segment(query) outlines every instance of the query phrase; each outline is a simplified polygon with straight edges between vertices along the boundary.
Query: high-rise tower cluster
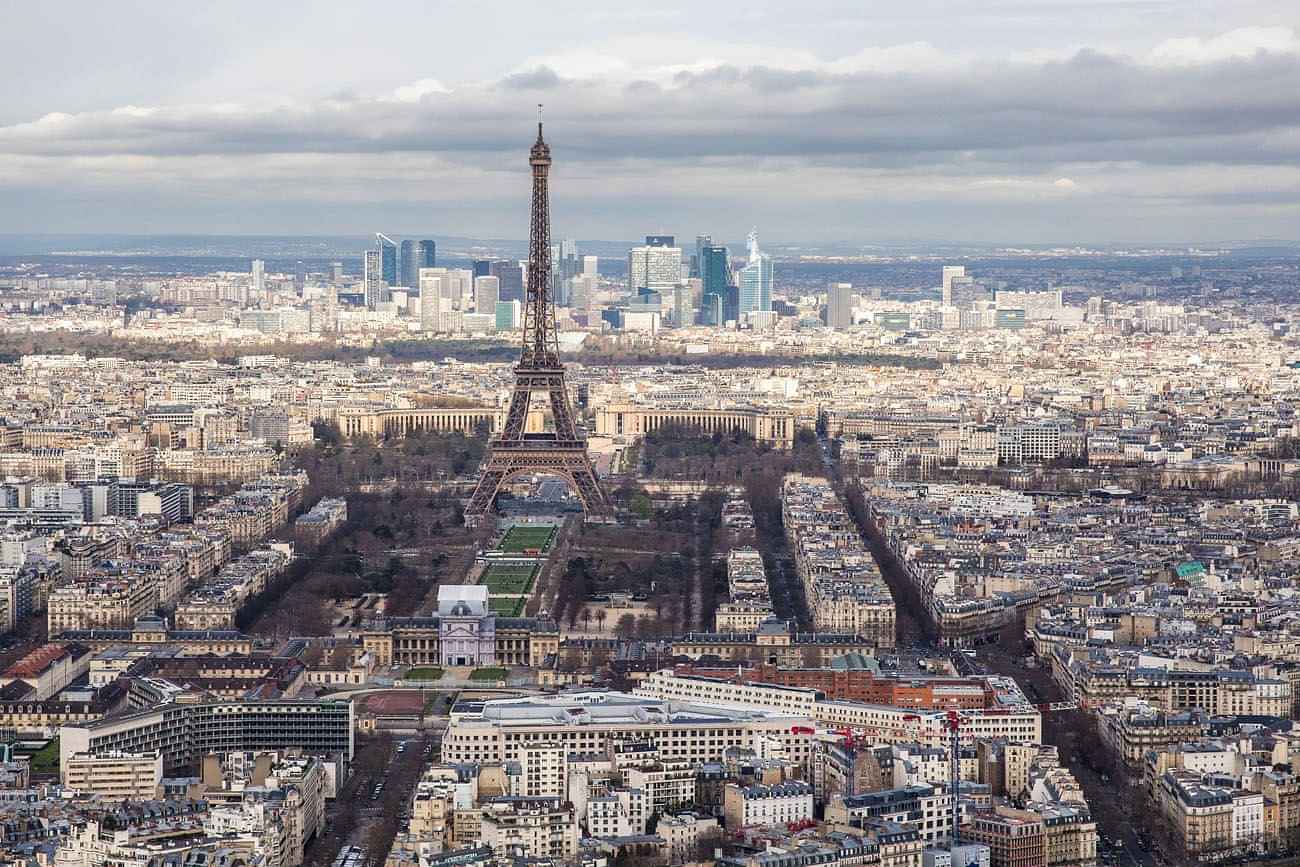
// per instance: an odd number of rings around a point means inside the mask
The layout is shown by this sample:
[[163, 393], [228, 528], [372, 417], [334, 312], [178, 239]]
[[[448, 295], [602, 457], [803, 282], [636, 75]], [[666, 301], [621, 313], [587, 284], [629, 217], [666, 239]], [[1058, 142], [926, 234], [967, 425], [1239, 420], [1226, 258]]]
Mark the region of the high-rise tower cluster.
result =
[[363, 252], [363, 286], [365, 303], [368, 309], [376, 309], [377, 305], [391, 300], [393, 290], [400, 288], [415, 292], [420, 288], [420, 269], [436, 267], [436, 242], [430, 239], [418, 240], [409, 239], [401, 241], [400, 245], [382, 233], [376, 233], [376, 246]]

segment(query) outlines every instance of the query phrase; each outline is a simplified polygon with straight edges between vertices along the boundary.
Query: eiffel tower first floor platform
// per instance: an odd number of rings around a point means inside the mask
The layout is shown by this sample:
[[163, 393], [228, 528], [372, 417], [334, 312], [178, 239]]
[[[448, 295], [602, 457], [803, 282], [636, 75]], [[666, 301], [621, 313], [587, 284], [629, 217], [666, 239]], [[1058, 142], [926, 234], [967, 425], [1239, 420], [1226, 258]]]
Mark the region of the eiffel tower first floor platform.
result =
[[556, 476], [565, 479], [579, 498], [586, 514], [608, 514], [610, 505], [599, 484], [587, 452], [585, 441], [580, 439], [559, 441], [552, 438], [536, 439], [527, 438], [521, 441], [493, 443], [477, 484], [464, 512], [466, 525], [473, 526], [491, 513], [500, 489], [516, 476], [533, 473]]

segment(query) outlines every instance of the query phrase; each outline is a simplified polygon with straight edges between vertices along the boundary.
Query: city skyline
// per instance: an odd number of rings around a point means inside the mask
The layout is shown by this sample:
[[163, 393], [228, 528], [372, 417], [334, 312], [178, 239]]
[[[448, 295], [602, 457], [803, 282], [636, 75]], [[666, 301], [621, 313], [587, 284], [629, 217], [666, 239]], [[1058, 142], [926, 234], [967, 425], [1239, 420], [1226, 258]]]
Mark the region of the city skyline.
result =
[[0, 323], [0, 863], [17, 867], [1134, 867], [1291, 867], [1300, 851], [1300, 138], [1300, 16], [1276, 0], [1027, 0], [661, 4], [251, 3], [158, 6], [129, 1], [15, 7], [0, 41]]
[[[930, 5], [883, 5], [867, 15], [827, 7], [694, 10], [666, 5], [653, 12], [613, 9], [585, 18], [584, 40], [563, 39], [560, 14], [509, 16], [488, 50], [457, 45], [437, 54], [399, 50], [426, 29], [476, 31], [484, 22], [464, 10], [393, 9], [408, 24], [381, 61], [327, 68], [316, 62], [322, 44], [365, 52], [375, 38], [345, 11], [304, 17], [287, 5], [250, 32], [230, 10], [138, 14], [116, 8], [57, 18], [71, 57], [96, 59], [95, 87], [62, 59], [35, 54], [55, 10], [12, 12], [4, 71], [14, 86], [0, 117], [0, 187], [14, 205], [0, 209], [0, 232], [360, 233], [377, 224], [405, 233], [523, 237], [510, 145], [542, 101], [566, 193], [555, 200], [556, 232], [566, 237], [635, 238], [653, 221], [740, 239], [752, 224], [785, 241], [1012, 243], [1162, 243], [1286, 237], [1300, 207], [1295, 96], [1300, 54], [1293, 13], [1280, 3], [1242, 3], [1225, 9], [1152, 2], [1093, 5], [993, 3], [955, 13]], [[121, 45], [100, 45], [103, 15], [126, 34]], [[293, 16], [295, 39], [277, 38], [280, 16]]]

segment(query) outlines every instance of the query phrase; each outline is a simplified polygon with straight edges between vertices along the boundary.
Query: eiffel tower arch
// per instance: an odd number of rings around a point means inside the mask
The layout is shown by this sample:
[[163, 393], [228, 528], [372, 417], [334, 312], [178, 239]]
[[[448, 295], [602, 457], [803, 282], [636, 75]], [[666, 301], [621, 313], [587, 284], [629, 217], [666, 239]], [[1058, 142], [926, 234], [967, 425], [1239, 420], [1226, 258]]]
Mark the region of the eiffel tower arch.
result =
[[[564, 478], [580, 500], [586, 513], [607, 513], [610, 505], [599, 483], [588, 455], [585, 439], [578, 434], [568, 396], [564, 368], [560, 360], [554, 306], [551, 291], [551, 255], [548, 180], [551, 157], [539, 121], [537, 138], [530, 151], [529, 160], [532, 171], [532, 189], [526, 298], [523, 310], [523, 330], [521, 354], [515, 369], [515, 382], [504, 426], [492, 441], [478, 481], [465, 509], [466, 524], [473, 525], [492, 512], [499, 490], [516, 475], [538, 473]], [[526, 423], [533, 394], [547, 394], [553, 419], [553, 430], [541, 433], [526, 433]]]

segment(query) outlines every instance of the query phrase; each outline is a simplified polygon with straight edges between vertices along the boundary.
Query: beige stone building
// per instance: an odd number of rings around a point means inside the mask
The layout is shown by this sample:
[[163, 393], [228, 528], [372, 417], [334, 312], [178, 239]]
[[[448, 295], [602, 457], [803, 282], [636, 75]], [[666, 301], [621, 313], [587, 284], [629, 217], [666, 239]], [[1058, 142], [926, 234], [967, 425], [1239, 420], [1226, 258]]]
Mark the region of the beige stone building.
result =
[[61, 779], [64, 786], [79, 793], [98, 794], [110, 799], [148, 800], [156, 798], [163, 773], [163, 760], [160, 752], [135, 753], [111, 752], [97, 754], [77, 753], [67, 758]]
[[541, 797], [504, 796], [487, 800], [482, 804], [479, 835], [482, 844], [491, 848], [500, 863], [508, 863], [512, 857], [553, 858], [566, 858], [577, 854], [578, 824], [572, 805], [559, 798]]

